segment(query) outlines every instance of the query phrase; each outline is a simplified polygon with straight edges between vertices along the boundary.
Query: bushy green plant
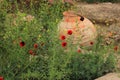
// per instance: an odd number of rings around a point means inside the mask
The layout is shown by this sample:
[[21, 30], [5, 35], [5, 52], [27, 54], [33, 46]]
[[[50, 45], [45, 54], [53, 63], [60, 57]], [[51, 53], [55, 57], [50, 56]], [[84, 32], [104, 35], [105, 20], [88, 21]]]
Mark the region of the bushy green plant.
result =
[[[7, 7], [3, 7], [5, 8], [1, 14], [0, 13], [1, 17], [0, 19], [1, 21], [1, 28], [3, 27], [4, 32], [1, 30], [3, 32], [1, 36], [1, 43], [0, 48], [1, 46], [0, 55], [1, 59], [0, 60], [2, 61], [0, 67], [0, 75], [2, 75], [4, 76], [6, 80], [11, 80], [18, 79], [16, 80], [23, 79], [47, 79], [49, 78], [49, 74], [48, 69], [49, 71], [48, 65], [49, 57], [52, 56], [52, 52], [48, 49], [52, 47], [53, 43], [53, 41], [51, 41], [55, 34], [56, 31], [57, 31], [57, 27], [56, 27], [61, 17], [63, 11], [67, 9], [62, 3], [56, 3], [51, 6], [47, 3], [40, 3], [42, 4], [37, 6], [38, 7], [37, 11], [34, 7], [35, 7], [35, 5], [31, 6], [32, 7], [32, 11], [28, 10], [24, 13], [19, 11], [19, 6], [16, 2], [14, 3], [16, 10], [14, 11], [10, 10], [8, 14], [3, 14], [8, 12], [7, 6], [14, 6], [12, 5], [14, 4], [8, 3], [6, 1], [2, 3]], [[36, 55], [37, 55], [36, 57], [30, 56], [29, 51], [29, 50], [33, 50]], [[38, 45], [38, 49], [34, 49], [33, 47], [34, 43], [37, 43]], [[25, 44], [25, 46], [21, 47], [20, 44], [20, 42], [24, 42]], [[33, 20], [29, 19], [33, 16]], [[2, 11], [2, 6], [1, 7], [0, 11], [1, 9]], [[5, 4], [10, 4], [8, 5]], [[27, 9], [22, 9], [25, 10]], [[48, 14], [49, 11], [49, 16]], [[27, 15], [30, 14], [32, 15]], [[29, 16], [28, 18], [26, 17]], [[54, 31], [55, 31], [55, 32], [51, 32]]]
[[114, 71], [116, 62], [114, 59], [115, 59], [115, 55], [114, 57], [113, 53], [111, 53], [107, 56], [103, 56], [106, 55], [107, 51], [103, 53], [104, 52], [91, 52], [93, 51], [89, 52], [85, 54], [75, 54], [72, 58], [70, 66], [69, 64], [70, 69], [71, 67], [72, 73], [70, 77], [70, 80], [92, 80], [105, 74], [109, 72], [110, 72]]

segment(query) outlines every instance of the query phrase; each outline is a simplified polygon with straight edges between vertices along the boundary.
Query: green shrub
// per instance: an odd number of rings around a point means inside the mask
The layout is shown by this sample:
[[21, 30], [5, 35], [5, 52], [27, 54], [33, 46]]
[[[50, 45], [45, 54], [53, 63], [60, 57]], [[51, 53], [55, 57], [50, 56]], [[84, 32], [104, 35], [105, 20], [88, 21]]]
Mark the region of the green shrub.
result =
[[115, 67], [115, 62], [117, 61], [114, 61], [115, 57], [112, 53], [105, 59], [107, 60], [102, 59], [104, 58], [102, 53], [96, 53], [93, 52], [89, 53], [81, 55], [75, 55], [72, 59], [70, 66], [69, 64], [72, 74], [70, 76], [70, 80], [92, 80], [105, 74], [110, 72], [114, 71]]

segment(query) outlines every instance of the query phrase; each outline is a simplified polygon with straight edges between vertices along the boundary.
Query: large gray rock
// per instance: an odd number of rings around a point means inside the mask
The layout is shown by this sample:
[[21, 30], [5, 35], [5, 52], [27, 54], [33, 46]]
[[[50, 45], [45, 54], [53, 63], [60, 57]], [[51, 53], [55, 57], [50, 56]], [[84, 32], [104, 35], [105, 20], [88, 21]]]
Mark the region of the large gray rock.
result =
[[[105, 23], [106, 24], [107, 23], [111, 24], [116, 23], [120, 23], [120, 3], [116, 4], [118, 3], [114, 4], [116, 3], [106, 3], [92, 4], [85, 4], [81, 3], [83, 4], [78, 4], [77, 7], [77, 13], [85, 16], [89, 19], [96, 22], [97, 23], [103, 23], [101, 24]], [[119, 25], [120, 27], [120, 24], [118, 24]]]

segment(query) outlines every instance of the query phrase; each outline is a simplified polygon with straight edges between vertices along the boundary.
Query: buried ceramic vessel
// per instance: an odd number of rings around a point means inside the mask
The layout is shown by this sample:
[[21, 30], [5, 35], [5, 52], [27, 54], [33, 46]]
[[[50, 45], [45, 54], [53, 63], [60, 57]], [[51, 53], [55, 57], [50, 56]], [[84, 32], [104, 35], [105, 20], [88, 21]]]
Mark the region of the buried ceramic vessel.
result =
[[[64, 16], [62, 20], [58, 25], [59, 36], [65, 35], [67, 40], [70, 39], [68, 40], [72, 41], [72, 44], [83, 45], [83, 46], [86, 45], [90, 45], [91, 40], [93, 42], [94, 42], [97, 35], [97, 33], [96, 29], [93, 24], [90, 20], [82, 16], [78, 15], [71, 11], [67, 11], [63, 12], [63, 14]], [[68, 32], [69, 31], [71, 30], [72, 31], [72, 35], [69, 35]]]

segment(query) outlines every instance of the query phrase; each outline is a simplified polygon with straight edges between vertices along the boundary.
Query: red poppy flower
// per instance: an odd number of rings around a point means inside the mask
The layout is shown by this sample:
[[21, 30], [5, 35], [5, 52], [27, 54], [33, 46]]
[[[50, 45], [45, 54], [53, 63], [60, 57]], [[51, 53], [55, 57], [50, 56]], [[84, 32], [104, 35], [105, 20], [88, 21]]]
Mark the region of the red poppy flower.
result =
[[116, 52], [118, 50], [118, 46], [115, 46], [114, 49]]
[[4, 78], [2, 77], [0, 77], [0, 80], [4, 80]]
[[25, 46], [25, 42], [22, 41], [19, 43], [20, 47], [24, 47]]
[[77, 52], [80, 53], [81, 51], [81, 49], [78, 49]]
[[38, 44], [36, 42], [34, 45], [34, 48], [38, 48]]
[[95, 43], [91, 42], [90, 41], [90, 45], [93, 45]]
[[29, 54], [34, 55], [36, 54], [32, 51], [34, 50], [29, 50]]
[[67, 34], [70, 35], [72, 35], [72, 30], [68, 30]]
[[62, 48], [63, 47], [67, 46], [67, 42], [62, 42], [61, 46], [62, 44]]
[[66, 38], [67, 37], [63, 35], [59, 38], [62, 40], [65, 40]]

